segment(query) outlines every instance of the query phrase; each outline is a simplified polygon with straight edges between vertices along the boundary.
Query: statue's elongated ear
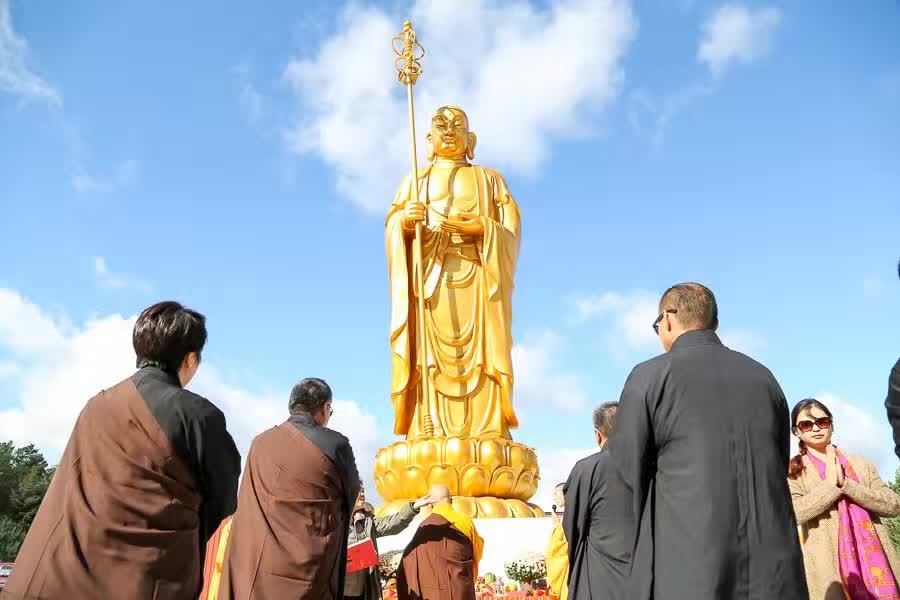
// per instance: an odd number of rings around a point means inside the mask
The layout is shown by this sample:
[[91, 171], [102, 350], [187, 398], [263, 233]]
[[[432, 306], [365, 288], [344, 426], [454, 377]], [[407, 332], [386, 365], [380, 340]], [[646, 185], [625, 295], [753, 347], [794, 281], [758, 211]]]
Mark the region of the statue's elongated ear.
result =
[[427, 144], [427, 159], [430, 163], [434, 159], [435, 155], [434, 149], [432, 141], [432, 135], [429, 131], [425, 136]]
[[466, 154], [469, 160], [474, 159], [474, 150], [477, 143], [477, 135], [473, 132], [469, 132], [467, 138], [467, 147]]

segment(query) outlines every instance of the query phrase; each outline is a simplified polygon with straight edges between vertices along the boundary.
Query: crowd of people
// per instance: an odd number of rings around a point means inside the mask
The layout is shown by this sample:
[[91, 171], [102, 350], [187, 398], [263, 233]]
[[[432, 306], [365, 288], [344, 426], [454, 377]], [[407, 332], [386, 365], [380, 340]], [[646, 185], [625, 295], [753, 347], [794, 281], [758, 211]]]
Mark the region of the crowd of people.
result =
[[[223, 600], [382, 598], [382, 583], [376, 565], [348, 566], [348, 547], [371, 540], [377, 557], [377, 538], [400, 532], [423, 514], [397, 571], [397, 596], [402, 600], [472, 600], [484, 543], [471, 519], [453, 509], [450, 489], [440, 484], [395, 514], [378, 518], [366, 500], [349, 439], [328, 427], [332, 411], [332, 391], [322, 379], [303, 379], [290, 391], [287, 420], [256, 436], [249, 449], [239, 490], [240, 457], [221, 411], [212, 402], [185, 389], [199, 368], [207, 334], [204, 316], [175, 302], [161, 302], [142, 311], [133, 330], [138, 372], [89, 400], [79, 416], [51, 484], [20, 551], [2, 597], [12, 600], [60, 599]], [[577, 462], [566, 483], [556, 487], [555, 525], [547, 551], [548, 584], [561, 599], [805, 599], [818, 600], [900, 598], [895, 575], [900, 570], [882, 519], [900, 515], [900, 498], [881, 479], [873, 463], [833, 444], [834, 417], [822, 401], [806, 398], [790, 410], [778, 382], [765, 366], [724, 346], [717, 336], [718, 310], [713, 292], [698, 283], [673, 285], [662, 295], [654, 328], [666, 352], [632, 369], [619, 401], [601, 405], [592, 414], [598, 453]], [[900, 360], [893, 369], [886, 403], [900, 457]], [[791, 435], [798, 439], [799, 453], [791, 457]]]

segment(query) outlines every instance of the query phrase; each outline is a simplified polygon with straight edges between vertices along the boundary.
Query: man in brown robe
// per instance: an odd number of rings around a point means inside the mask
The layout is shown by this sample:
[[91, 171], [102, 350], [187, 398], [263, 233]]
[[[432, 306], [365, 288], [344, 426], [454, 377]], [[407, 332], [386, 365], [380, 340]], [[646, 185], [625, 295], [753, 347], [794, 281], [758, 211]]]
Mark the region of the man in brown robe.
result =
[[445, 485], [434, 485], [428, 495], [436, 502], [432, 509], [432, 514], [423, 520], [413, 538], [405, 549], [398, 572], [397, 583], [398, 600], [475, 600], [475, 581], [483, 547], [483, 542], [470, 519], [452, 509], [450, 492]]
[[307, 600], [339, 600], [343, 594], [350, 513], [361, 487], [352, 449], [346, 437], [326, 427], [332, 411], [332, 392], [322, 379], [304, 379], [293, 388], [289, 402], [290, 416], [287, 421], [256, 436], [250, 448], [238, 500], [238, 509], [233, 518], [217, 595], [218, 600], [253, 600], [276, 599]]
[[50, 486], [16, 560], [15, 568], [3, 593], [4, 600], [108, 599], [149, 600], [195, 599], [200, 589], [200, 571], [207, 538], [234, 508], [241, 458], [228, 432], [222, 412], [204, 398], [183, 389], [196, 373], [207, 335], [204, 316], [170, 301], [148, 307], [136, 321], [133, 337], [138, 373], [89, 400], [78, 418]]

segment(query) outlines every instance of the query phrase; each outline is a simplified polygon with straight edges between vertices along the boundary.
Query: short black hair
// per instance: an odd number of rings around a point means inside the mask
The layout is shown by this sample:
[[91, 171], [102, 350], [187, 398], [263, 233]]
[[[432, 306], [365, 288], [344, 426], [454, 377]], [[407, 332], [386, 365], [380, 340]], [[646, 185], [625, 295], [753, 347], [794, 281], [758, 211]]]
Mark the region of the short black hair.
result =
[[291, 392], [289, 402], [289, 410], [292, 414], [298, 411], [307, 412], [312, 412], [332, 400], [332, 390], [325, 381], [319, 378], [305, 378], [294, 386]]
[[672, 309], [676, 311], [674, 316], [684, 328], [715, 329], [718, 325], [718, 312], [716, 300], [712, 291], [704, 285], [692, 282], [678, 284], [671, 287], [663, 294], [659, 304], [660, 312]]
[[175, 301], [163, 301], [146, 308], [137, 319], [133, 332], [133, 347], [137, 357], [136, 364], [138, 368], [154, 366], [172, 373], [177, 373], [187, 355], [192, 352], [196, 352], [199, 358], [207, 340], [206, 317], [200, 313], [187, 308]]
[[593, 424], [595, 429], [606, 438], [610, 435], [615, 425], [616, 412], [618, 407], [619, 402], [607, 402], [599, 405], [593, 412]]

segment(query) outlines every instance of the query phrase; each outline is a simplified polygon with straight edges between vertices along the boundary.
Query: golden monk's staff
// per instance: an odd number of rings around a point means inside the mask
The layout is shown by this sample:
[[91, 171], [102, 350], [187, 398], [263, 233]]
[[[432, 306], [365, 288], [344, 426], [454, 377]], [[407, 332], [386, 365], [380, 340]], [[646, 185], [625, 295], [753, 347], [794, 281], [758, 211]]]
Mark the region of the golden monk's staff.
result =
[[[419, 203], [419, 192], [413, 93], [413, 87], [422, 71], [420, 62], [425, 53], [417, 38], [409, 20], [404, 22], [402, 31], [391, 42], [396, 55], [395, 66], [398, 71], [398, 80], [405, 85], [407, 90], [412, 156], [412, 198], [414, 203]], [[434, 427], [431, 416], [429, 403], [430, 397], [429, 390], [427, 358], [428, 354], [428, 338], [425, 329], [425, 309], [423, 245], [423, 221], [417, 221], [415, 228], [415, 245], [414, 258], [416, 274], [415, 281], [417, 296], [417, 332], [419, 340], [419, 362], [421, 386], [420, 391], [420, 409], [423, 419], [426, 436], [434, 436]]]

